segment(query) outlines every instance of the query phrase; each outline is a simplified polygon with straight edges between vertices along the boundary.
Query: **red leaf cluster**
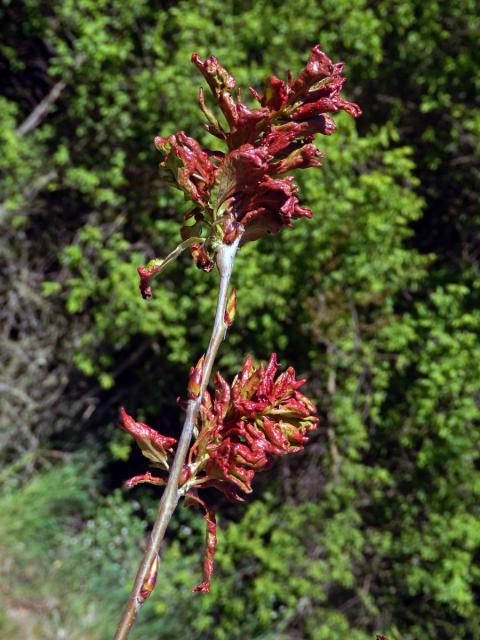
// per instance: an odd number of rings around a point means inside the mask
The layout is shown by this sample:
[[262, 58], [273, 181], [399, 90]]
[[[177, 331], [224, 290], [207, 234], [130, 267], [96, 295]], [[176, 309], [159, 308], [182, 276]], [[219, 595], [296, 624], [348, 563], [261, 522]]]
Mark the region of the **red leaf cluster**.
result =
[[[315, 134], [331, 135], [335, 130], [335, 124], [330, 114], [343, 110], [355, 118], [362, 113], [358, 106], [341, 98], [339, 94], [346, 79], [342, 75], [343, 63], [334, 64], [317, 44], [311, 51], [308, 63], [295, 79], [289, 73], [288, 82], [272, 76], [266, 80], [263, 95], [249, 89], [261, 106], [253, 109], [242, 102], [235, 80], [213, 55], [204, 61], [195, 53], [191, 59], [203, 75], [227, 124], [225, 128], [208, 107], [202, 89], [199, 96], [200, 106], [208, 121], [207, 130], [227, 145], [226, 153], [201, 148], [199, 143], [181, 131], [165, 139], [157, 136], [154, 143], [162, 155], [161, 167], [168, 180], [184, 192], [185, 198], [193, 203], [193, 207], [186, 215], [187, 220], [193, 218], [195, 229], [201, 222], [210, 230], [203, 244], [194, 246], [194, 258], [200, 268], [209, 269], [212, 265], [207, 246], [213, 238], [230, 244], [241, 234], [243, 243], [291, 226], [294, 219], [312, 216], [311, 212], [299, 204], [297, 186], [292, 176], [279, 177], [294, 170], [321, 166], [322, 153], [313, 144]], [[185, 225], [182, 229], [183, 239], [191, 233], [192, 226]]]
[[[306, 381], [298, 380], [292, 367], [277, 375], [279, 367], [276, 354], [272, 354], [268, 363], [255, 366], [251, 357], [247, 358], [240, 372], [230, 386], [218, 372], [215, 377], [213, 398], [207, 390], [203, 399], [197, 424], [199, 434], [189, 453], [188, 463], [184, 467], [179, 483], [190, 504], [197, 503], [204, 509], [207, 530], [202, 582], [194, 591], [208, 591], [213, 568], [213, 560], [216, 542], [216, 523], [214, 510], [196, 495], [199, 489], [213, 487], [223, 492], [231, 500], [242, 500], [242, 494], [252, 492], [251, 483], [256, 473], [269, 468], [276, 457], [300, 451], [308, 440], [307, 433], [317, 427], [316, 409], [312, 402], [298, 390]], [[163, 436], [149, 426], [134, 420], [122, 408], [120, 426], [134, 436], [143, 452], [155, 465], [167, 468], [167, 453], [177, 441]], [[203, 373], [203, 357], [191, 371], [189, 393], [192, 399], [197, 396]], [[148, 472], [128, 480], [126, 486], [131, 488], [140, 483], [165, 484], [165, 480]]]
[[205, 393], [200, 413], [200, 434], [190, 452], [189, 469], [195, 469], [195, 486], [214, 486], [233, 499], [242, 499], [240, 494], [252, 492], [251, 483], [256, 472], [269, 468], [275, 457], [299, 451], [308, 440], [307, 432], [317, 427], [316, 409], [312, 402], [298, 390], [306, 380], [297, 380], [291, 367], [276, 377], [278, 369], [276, 354], [272, 354], [268, 364], [261, 363], [259, 367], [255, 367], [251, 357], [247, 358], [241, 371], [230, 386], [218, 372], [215, 378], [215, 394], [213, 400], [209, 393]]
[[256, 473], [268, 468], [276, 457], [299, 451], [308, 440], [307, 433], [317, 427], [316, 409], [312, 402], [298, 390], [306, 380], [297, 380], [292, 367], [277, 376], [278, 366], [276, 354], [272, 355], [267, 365], [254, 366], [252, 358], [248, 357], [241, 371], [230, 386], [218, 372], [215, 378], [215, 393], [213, 400], [207, 390], [204, 396], [200, 413], [198, 438], [191, 449], [185, 475], [189, 488], [188, 495], [204, 507], [207, 526], [207, 534], [203, 570], [203, 581], [194, 591], [209, 591], [216, 540], [215, 513], [195, 495], [198, 488], [215, 487], [232, 500], [242, 500], [241, 494], [252, 492], [251, 483]]

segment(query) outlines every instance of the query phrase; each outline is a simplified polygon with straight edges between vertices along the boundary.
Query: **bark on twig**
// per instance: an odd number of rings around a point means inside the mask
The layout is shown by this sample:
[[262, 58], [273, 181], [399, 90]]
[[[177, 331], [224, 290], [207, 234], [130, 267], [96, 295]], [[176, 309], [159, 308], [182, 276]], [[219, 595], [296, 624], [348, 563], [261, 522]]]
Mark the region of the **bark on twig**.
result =
[[192, 437], [193, 431], [204, 393], [208, 384], [219, 347], [225, 336], [228, 326], [225, 322], [225, 311], [228, 300], [228, 290], [233, 268], [234, 259], [241, 238], [240, 237], [231, 245], [222, 244], [217, 251], [216, 260], [220, 276], [220, 282], [214, 323], [205, 359], [203, 374], [199, 395], [188, 403], [186, 416], [167, 484], [163, 493], [155, 523], [128, 601], [115, 635], [114, 640], [126, 640], [136, 618], [140, 605], [139, 595], [151, 564], [159, 550], [169, 523], [181, 496], [179, 488], [179, 480]]

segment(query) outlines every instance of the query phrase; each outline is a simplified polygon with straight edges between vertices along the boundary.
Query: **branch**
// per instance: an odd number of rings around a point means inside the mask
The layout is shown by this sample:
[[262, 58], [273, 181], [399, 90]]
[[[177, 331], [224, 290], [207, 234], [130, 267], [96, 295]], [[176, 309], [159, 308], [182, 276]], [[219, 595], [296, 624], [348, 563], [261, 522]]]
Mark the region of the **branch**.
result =
[[233, 268], [234, 260], [241, 236], [232, 245], [221, 244], [216, 255], [216, 260], [220, 275], [220, 281], [215, 318], [205, 360], [202, 380], [198, 396], [194, 400], [189, 400], [185, 420], [167, 484], [162, 497], [154, 526], [140, 566], [136, 576], [134, 585], [115, 635], [114, 640], [126, 640], [134, 623], [141, 604], [140, 593], [151, 565], [158, 552], [165, 535], [166, 530], [180, 498], [179, 481], [192, 436], [195, 423], [220, 345], [225, 336], [228, 326], [225, 322], [225, 312], [228, 300], [228, 290]]
[[27, 134], [38, 126], [43, 119], [47, 114], [50, 108], [57, 100], [65, 88], [67, 83], [61, 80], [54, 85], [50, 91], [40, 102], [23, 122], [15, 131], [15, 133], [21, 136]]
[[[57, 101], [61, 94], [67, 86], [67, 82], [63, 80], [59, 80], [52, 88], [49, 93], [45, 96], [24, 121], [15, 131], [15, 133], [21, 136], [27, 134], [38, 126], [47, 114], [53, 104]], [[86, 59], [85, 54], [78, 54], [74, 57], [72, 70], [76, 70], [83, 64]], [[69, 72], [67, 76], [71, 76]]]

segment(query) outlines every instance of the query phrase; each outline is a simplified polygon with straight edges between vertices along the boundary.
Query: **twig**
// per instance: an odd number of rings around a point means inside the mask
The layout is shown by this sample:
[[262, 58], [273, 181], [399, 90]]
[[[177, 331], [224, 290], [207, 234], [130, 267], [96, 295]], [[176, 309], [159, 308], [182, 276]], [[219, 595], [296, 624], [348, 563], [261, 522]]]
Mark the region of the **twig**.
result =
[[36, 128], [47, 114], [50, 108], [57, 100], [65, 88], [67, 83], [61, 80], [54, 85], [50, 91], [40, 102], [23, 122], [14, 132], [21, 136], [27, 134], [31, 131]]
[[[15, 131], [15, 133], [21, 136], [25, 135], [29, 133], [38, 126], [48, 113], [51, 107], [58, 99], [67, 86], [67, 82], [64, 80], [59, 80], [33, 110], [30, 114]], [[85, 54], [77, 54], [73, 62], [73, 70], [77, 69], [82, 65], [86, 58]]]
[[181, 473], [191, 440], [194, 427], [204, 393], [209, 381], [218, 350], [228, 328], [224, 319], [228, 296], [228, 290], [236, 253], [240, 240], [240, 236], [232, 245], [221, 244], [216, 255], [216, 260], [220, 275], [220, 282], [214, 323], [205, 359], [202, 380], [198, 397], [188, 402], [186, 416], [167, 484], [162, 497], [154, 526], [125, 609], [113, 640], [126, 640], [135, 620], [140, 606], [139, 595], [152, 562], [158, 552], [166, 530], [176, 507], [181, 494], [178, 487]]
[[327, 385], [327, 389], [330, 396], [330, 405], [327, 414], [328, 420], [327, 431], [327, 435], [333, 467], [332, 470], [334, 480], [337, 484], [339, 480], [340, 462], [340, 454], [336, 442], [335, 433], [333, 427], [334, 422], [332, 405], [334, 396], [336, 391], [336, 373], [334, 368], [332, 355], [333, 350], [330, 346], [327, 348], [329, 371]]

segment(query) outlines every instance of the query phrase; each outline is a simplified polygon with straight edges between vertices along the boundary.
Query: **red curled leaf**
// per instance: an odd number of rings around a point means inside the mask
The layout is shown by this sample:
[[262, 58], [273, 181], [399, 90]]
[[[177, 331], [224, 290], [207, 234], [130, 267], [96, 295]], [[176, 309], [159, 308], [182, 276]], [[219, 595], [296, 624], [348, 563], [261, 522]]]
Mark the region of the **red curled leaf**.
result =
[[199, 106], [209, 122], [206, 126], [207, 131], [213, 135], [221, 139], [225, 139], [225, 133], [223, 128], [218, 120], [207, 106], [205, 101], [205, 97], [203, 88], [200, 88], [198, 98]]
[[268, 169], [268, 162], [269, 155], [267, 149], [263, 147], [257, 148], [249, 144], [244, 144], [237, 149], [227, 154], [224, 159], [217, 173], [213, 197], [217, 207], [221, 206], [224, 202], [239, 192], [248, 191], [254, 191], [257, 185], [264, 177]]
[[177, 443], [176, 439], [164, 436], [144, 423], [138, 422], [132, 417], [126, 413], [125, 409], [121, 406], [120, 413], [120, 419], [119, 426], [134, 437], [144, 456], [160, 467], [168, 469], [167, 456], [167, 452], [172, 450], [173, 445]]
[[281, 109], [287, 103], [289, 92], [287, 84], [282, 80], [274, 76], [270, 76], [265, 83], [265, 94], [260, 100], [261, 105], [267, 107], [272, 110], [277, 111]]
[[335, 67], [329, 57], [321, 50], [320, 45], [315, 45], [311, 50], [309, 60], [307, 64], [291, 85], [291, 94], [297, 99], [303, 95], [307, 94], [311, 87], [320, 81], [333, 75], [334, 71], [341, 71], [344, 67]]
[[283, 226], [292, 226], [292, 220], [302, 217], [310, 218], [312, 214], [310, 210], [300, 206], [297, 196], [298, 188], [292, 176], [281, 179], [265, 175], [253, 194], [240, 193], [235, 203], [236, 216], [245, 228], [242, 243], [256, 239], [268, 233], [277, 233]]
[[130, 489], [134, 487], [139, 484], [146, 483], [161, 486], [165, 485], [167, 481], [165, 478], [155, 477], [149, 471], [144, 474], [134, 476], [125, 482], [125, 487]]
[[213, 571], [213, 563], [217, 540], [216, 535], [216, 518], [215, 511], [206, 505], [205, 502], [192, 492], [189, 492], [186, 497], [192, 501], [198, 502], [205, 512], [204, 519], [206, 522], [206, 535], [203, 564], [203, 581], [193, 589], [193, 592], [210, 592], [210, 587], [211, 578]]
[[164, 140], [160, 135], [156, 137], [154, 141], [156, 148], [162, 153], [163, 159], [160, 165], [167, 179], [185, 193], [185, 199], [190, 199], [204, 207], [207, 203], [209, 190], [213, 184], [217, 167], [210, 159], [208, 154], [204, 152], [196, 140], [186, 135], [182, 130]]
[[211, 112], [206, 108], [203, 94], [199, 98], [200, 105], [208, 120], [207, 130], [216, 136], [225, 139], [231, 150], [245, 143], [255, 141], [261, 128], [260, 123], [264, 120], [268, 124], [269, 109], [251, 109], [241, 101], [239, 92], [236, 100], [233, 95], [236, 85], [235, 80], [213, 55], [203, 62], [198, 54], [192, 54], [192, 61], [202, 73], [206, 80], [218, 105], [222, 111], [230, 127], [230, 131], [225, 133]]
[[246, 143], [255, 143], [259, 137], [259, 133], [269, 125], [270, 114], [268, 109], [256, 109], [252, 110], [241, 102], [237, 100], [237, 118], [236, 125], [232, 128], [231, 132], [226, 135], [226, 140], [230, 150]]
[[202, 61], [199, 55], [195, 53], [192, 56], [192, 61], [204, 76], [211, 90], [213, 95], [226, 118], [228, 123], [231, 125], [235, 124], [237, 117], [237, 112], [236, 103], [232, 96], [236, 83], [234, 78], [228, 72], [218, 61], [216, 57], [212, 56], [204, 61]]
[[321, 152], [312, 144], [308, 144], [299, 148], [295, 148], [285, 157], [270, 165], [270, 169], [273, 174], [282, 174], [296, 169], [300, 169], [312, 167], [319, 167], [323, 165], [320, 160], [325, 154]]

